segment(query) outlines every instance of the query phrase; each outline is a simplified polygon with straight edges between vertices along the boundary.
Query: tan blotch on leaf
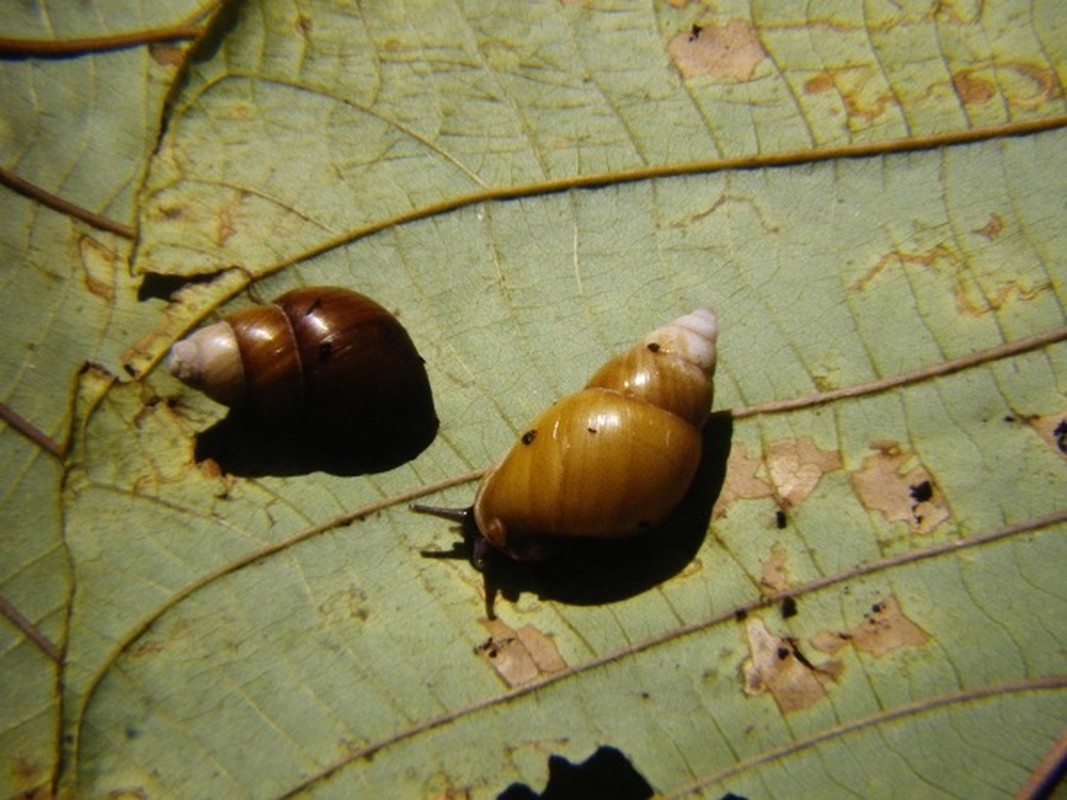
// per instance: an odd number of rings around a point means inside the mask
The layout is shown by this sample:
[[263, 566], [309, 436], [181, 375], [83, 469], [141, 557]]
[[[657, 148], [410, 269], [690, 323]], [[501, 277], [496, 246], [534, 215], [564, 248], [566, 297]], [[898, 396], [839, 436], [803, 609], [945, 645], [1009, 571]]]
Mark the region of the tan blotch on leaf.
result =
[[516, 630], [497, 619], [481, 621], [490, 634], [487, 640], [475, 648], [475, 653], [492, 666], [504, 681], [510, 686], [523, 685], [550, 674], [559, 672], [566, 668], [566, 664], [552, 640], [534, 627], [526, 625]]
[[864, 460], [860, 468], [850, 476], [856, 494], [867, 508], [880, 513], [890, 522], [905, 521], [913, 531], [920, 534], [928, 534], [951, 516], [946, 501], [930, 473], [916, 461], [915, 457], [893, 442], [876, 442], [871, 445], [878, 452]]

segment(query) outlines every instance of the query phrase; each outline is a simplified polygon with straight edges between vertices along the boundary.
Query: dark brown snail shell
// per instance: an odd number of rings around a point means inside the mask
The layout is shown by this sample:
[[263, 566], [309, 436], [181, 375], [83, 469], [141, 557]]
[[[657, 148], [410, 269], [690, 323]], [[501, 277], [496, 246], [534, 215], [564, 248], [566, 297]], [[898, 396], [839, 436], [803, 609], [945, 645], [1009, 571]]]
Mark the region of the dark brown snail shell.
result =
[[403, 462], [425, 448], [436, 434], [438, 424], [425, 365], [406, 330], [390, 312], [366, 296], [338, 287], [314, 287], [292, 290], [269, 304], [244, 309], [217, 323], [198, 330], [171, 348], [168, 369], [179, 379], [233, 410], [245, 427], [268, 433], [283, 431], [287, 441], [306, 436], [316, 446], [362, 461], [390, 463], [398, 452]]

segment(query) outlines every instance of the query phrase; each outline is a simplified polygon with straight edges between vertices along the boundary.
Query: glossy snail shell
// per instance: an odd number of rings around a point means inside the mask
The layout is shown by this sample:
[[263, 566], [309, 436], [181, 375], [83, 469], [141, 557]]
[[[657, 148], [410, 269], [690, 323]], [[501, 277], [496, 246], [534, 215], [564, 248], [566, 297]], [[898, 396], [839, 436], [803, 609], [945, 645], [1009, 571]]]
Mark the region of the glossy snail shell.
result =
[[[613, 538], [632, 536], [657, 525], [676, 507], [689, 488], [701, 458], [701, 431], [710, 409], [716, 356], [717, 318], [711, 309], [701, 308], [649, 333], [644, 339], [600, 368], [584, 389], [556, 403], [534, 420], [503, 458], [483, 479], [471, 508], [461, 512], [418, 505], [413, 510], [459, 520], [476, 531], [475, 550], [486, 545], [519, 560], [539, 559], [550, 551], [552, 540], [566, 537]], [[478, 553], [471, 553], [476, 566], [485, 566]]]
[[292, 426], [340, 447], [375, 447], [396, 436], [428, 444], [438, 429], [431, 390], [424, 364], [406, 330], [391, 313], [366, 296], [337, 287], [315, 287], [292, 290], [270, 303], [241, 310], [222, 321], [200, 329], [172, 347], [167, 366], [175, 377], [250, 419], [270, 425]]

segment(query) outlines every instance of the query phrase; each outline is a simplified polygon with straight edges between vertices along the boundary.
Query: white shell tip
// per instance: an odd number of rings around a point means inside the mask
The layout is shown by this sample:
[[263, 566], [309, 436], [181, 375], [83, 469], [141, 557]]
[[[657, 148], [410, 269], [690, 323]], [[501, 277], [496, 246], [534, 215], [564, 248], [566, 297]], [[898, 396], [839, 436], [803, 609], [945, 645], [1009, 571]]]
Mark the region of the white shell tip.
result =
[[167, 367], [171, 374], [185, 384], [200, 390], [216, 401], [231, 406], [239, 404], [244, 396], [244, 372], [238, 343], [231, 326], [225, 322], [219, 322], [200, 329], [171, 347], [167, 360]]

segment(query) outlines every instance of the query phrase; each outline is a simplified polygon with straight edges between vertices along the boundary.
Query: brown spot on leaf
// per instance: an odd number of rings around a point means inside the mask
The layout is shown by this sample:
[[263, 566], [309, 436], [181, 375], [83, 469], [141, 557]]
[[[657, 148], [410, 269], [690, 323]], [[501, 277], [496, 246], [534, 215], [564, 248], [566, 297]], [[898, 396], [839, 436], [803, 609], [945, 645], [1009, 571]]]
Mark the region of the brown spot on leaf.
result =
[[835, 68], [815, 74], [805, 82], [803, 89], [807, 95], [825, 94], [835, 89], [848, 115], [869, 123], [883, 115], [888, 107], [896, 104], [896, 99], [882, 72], [873, 65], [861, 65]]
[[[678, 33], [669, 41], [668, 50], [671, 58], [683, 78], [709, 76], [720, 81], [733, 83], [751, 81], [758, 65], [766, 58], [766, 54], [751, 24], [744, 20], [733, 20], [723, 25], [701, 22], [686, 30]], [[695, 29], [699, 29], [699, 35], [694, 35]]]
[[785, 714], [808, 708], [826, 697], [825, 682], [840, 675], [840, 665], [832, 661], [814, 665], [799, 650], [795, 641], [787, 637], [773, 636], [759, 618], [751, 618], [745, 623], [746, 641], [750, 656], [742, 665], [745, 694], [754, 695], [770, 692], [781, 712]]
[[864, 460], [859, 470], [851, 474], [850, 478], [855, 492], [866, 507], [882, 514], [887, 520], [907, 522], [913, 531], [920, 534], [928, 534], [951, 516], [948, 505], [928, 471], [916, 462], [915, 458], [893, 442], [874, 442], [871, 446], [879, 452]]
[[[1024, 62], [1011, 62], [999, 66], [998, 73], [1005, 76], [1005, 96], [1011, 105], [1023, 108], [1037, 108], [1059, 97], [1062, 93], [1056, 72], [1052, 69]], [[1016, 76], [1016, 80], [1011, 80], [1012, 73]]]
[[499, 620], [482, 620], [481, 624], [488, 630], [489, 636], [486, 641], [476, 647], [474, 652], [493, 668], [510, 687], [529, 683], [543, 676], [559, 672], [566, 668], [566, 663], [560, 655], [553, 641], [534, 627], [526, 625], [517, 630], [511, 628]]
[[773, 496], [773, 487], [759, 474], [763, 466], [762, 459], [750, 456], [744, 443], [735, 443], [729, 453], [724, 486], [714, 510], [714, 516], [718, 518], [725, 515], [727, 508], [737, 500], [769, 497]]
[[723, 517], [732, 503], [742, 499], [774, 498], [783, 509], [796, 506], [808, 497], [825, 473], [842, 468], [841, 454], [820, 449], [809, 436], [774, 442], [767, 445], [762, 460], [749, 456], [743, 442], [732, 446], [728, 460], [725, 484], [715, 507], [714, 517]]
[[1046, 443], [1060, 456], [1067, 458], [1067, 410], [1050, 415], [1037, 417], [1031, 417], [1026, 420]]
[[821, 632], [810, 640], [813, 647], [823, 652], [833, 653], [849, 643], [858, 651], [880, 657], [892, 651], [903, 647], [924, 645], [930, 638], [926, 632], [904, 615], [896, 598], [891, 595], [871, 605], [862, 621], [848, 632]]
[[789, 586], [786, 563], [787, 557], [787, 551], [780, 547], [773, 547], [767, 560], [761, 561], [761, 569], [760, 588], [762, 593], [766, 595], [774, 594], [784, 590]]
[[981, 228], [973, 232], [991, 241], [997, 237], [1003, 230], [1004, 226], [1003, 220], [998, 214], [991, 214], [987, 223]]
[[796, 506], [807, 498], [818, 484], [824, 474], [842, 468], [842, 461], [839, 453], [820, 449], [811, 437], [804, 437], [774, 442], [767, 447], [764, 460], [777, 498], [786, 506]]
[[225, 246], [228, 240], [238, 232], [238, 219], [242, 204], [239, 196], [232, 196], [226, 204], [221, 206], [218, 213], [217, 222], [214, 239], [217, 246], [221, 248]]
[[88, 234], [79, 238], [78, 243], [80, 260], [86, 287], [90, 293], [106, 301], [111, 301], [115, 293], [115, 271], [118, 267], [118, 254]]
[[829, 91], [834, 88], [834, 81], [832, 76], [826, 72], [822, 72], [808, 79], [804, 85], [804, 90], [806, 94], [817, 94]]
[[222, 469], [218, 462], [212, 458], [206, 458], [197, 463], [197, 467], [203, 476], [210, 479], [220, 478], [224, 474]]
[[153, 43], [149, 45], [149, 54], [156, 63], [162, 66], [173, 67], [181, 66], [184, 62], [186, 53], [188, 52], [188, 46], [169, 43]]
[[953, 87], [963, 103], [972, 105], [986, 103], [998, 94], [996, 85], [991, 81], [977, 74], [975, 70], [965, 69], [956, 72], [953, 76]]

